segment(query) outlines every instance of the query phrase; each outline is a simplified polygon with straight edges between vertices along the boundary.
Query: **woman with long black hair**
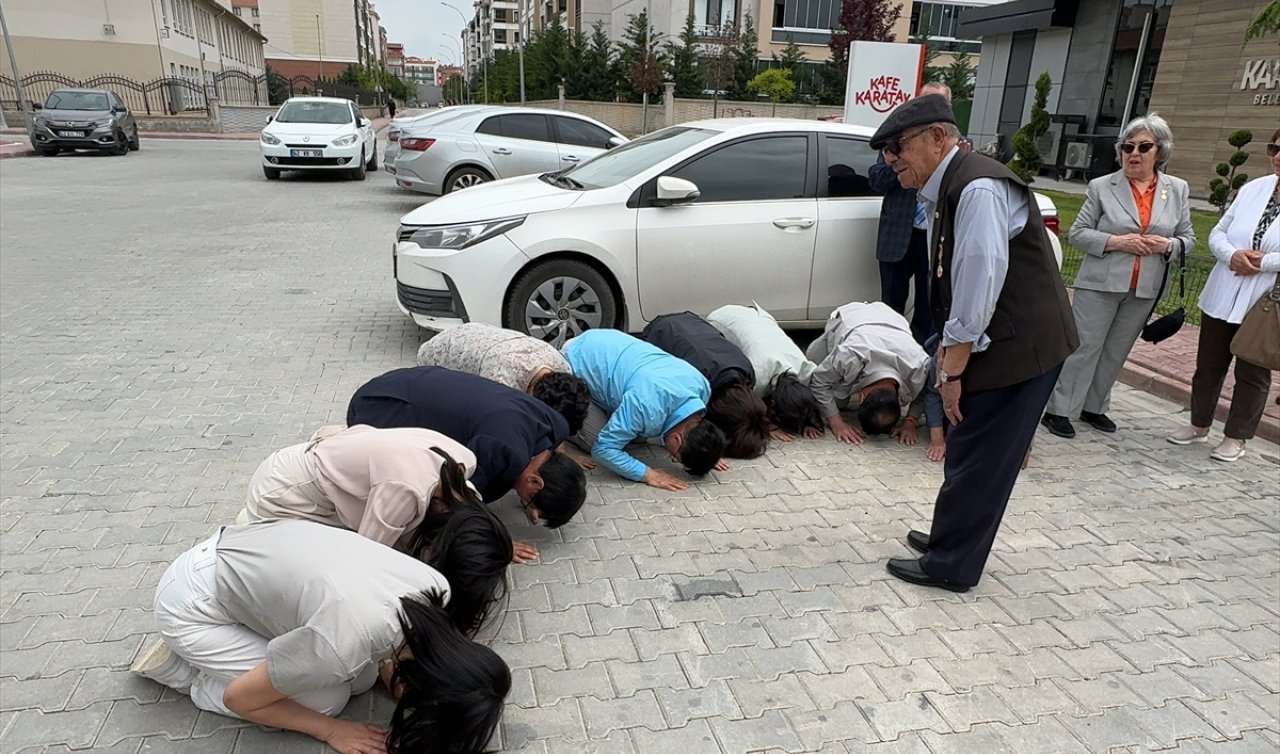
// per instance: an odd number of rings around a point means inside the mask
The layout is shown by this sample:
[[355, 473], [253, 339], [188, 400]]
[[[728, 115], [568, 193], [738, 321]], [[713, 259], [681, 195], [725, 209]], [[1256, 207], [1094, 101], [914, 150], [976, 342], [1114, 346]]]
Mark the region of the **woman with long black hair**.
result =
[[[468, 639], [445, 610], [452, 593], [443, 575], [429, 564], [342, 528], [301, 520], [269, 520], [224, 528], [174, 561], [162, 578], [153, 604], [162, 639], [134, 664], [133, 671], [188, 695], [199, 708], [265, 725], [301, 732], [325, 742], [343, 754], [417, 754], [421, 752], [481, 752], [493, 734], [512, 681], [508, 667], [495, 652]], [[398, 701], [388, 729], [336, 718], [352, 696], [367, 691], [381, 677]], [[431, 545], [445, 552], [453, 545], [451, 527], [464, 520], [455, 513]]]

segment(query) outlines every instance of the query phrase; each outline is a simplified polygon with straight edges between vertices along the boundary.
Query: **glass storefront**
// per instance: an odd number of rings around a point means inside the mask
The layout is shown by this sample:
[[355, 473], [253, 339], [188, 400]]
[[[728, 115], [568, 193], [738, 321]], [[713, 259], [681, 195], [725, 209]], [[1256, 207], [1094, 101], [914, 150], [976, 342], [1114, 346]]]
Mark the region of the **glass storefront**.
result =
[[1122, 127], [1126, 120], [1145, 114], [1148, 109], [1161, 52], [1174, 0], [1124, 0], [1114, 41], [1112, 54], [1096, 124], [1098, 130]]

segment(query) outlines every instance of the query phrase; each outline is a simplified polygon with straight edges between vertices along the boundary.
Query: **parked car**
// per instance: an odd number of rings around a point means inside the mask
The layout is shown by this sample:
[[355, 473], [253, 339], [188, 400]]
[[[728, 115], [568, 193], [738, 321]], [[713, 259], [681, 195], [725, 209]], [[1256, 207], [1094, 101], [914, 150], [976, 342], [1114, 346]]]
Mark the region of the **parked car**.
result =
[[[666, 128], [567, 169], [490, 183], [427, 204], [403, 216], [392, 256], [398, 306], [422, 327], [437, 331], [470, 321], [512, 328], [558, 344], [590, 327], [639, 329], [658, 315], [686, 310], [705, 314], [724, 304], [757, 302], [789, 327], [820, 327], [834, 308], [850, 301], [880, 299], [879, 271], [874, 254], [881, 200], [866, 179], [878, 153], [869, 147], [870, 128], [811, 120], [736, 118], [695, 122]], [[1036, 196], [1060, 265], [1056, 209], [1048, 197]]]
[[436, 126], [445, 121], [488, 107], [484, 105], [475, 105], [433, 109], [424, 113], [420, 113], [410, 116], [401, 116], [390, 121], [387, 130], [387, 145], [384, 149], [383, 160], [384, 169], [389, 173], [395, 174], [395, 161], [400, 153], [399, 142], [400, 136], [404, 129], [413, 126], [421, 126], [429, 123]]
[[432, 121], [406, 127], [398, 137], [399, 151], [394, 167], [398, 186], [419, 192], [440, 195], [499, 179], [558, 170], [574, 165], [615, 146], [627, 143], [627, 139], [616, 131], [590, 118], [572, 113], [529, 108], [503, 107], [450, 107], [444, 113], [464, 113], [446, 121]]
[[346, 99], [317, 97], [295, 97], [286, 101], [269, 120], [260, 137], [260, 147], [264, 176], [274, 181], [286, 170], [342, 171], [351, 179], [364, 181], [366, 170], [377, 170], [376, 137], [370, 120], [364, 117], [354, 103]]
[[88, 150], [103, 151], [122, 156], [141, 148], [136, 119], [125, 104], [114, 92], [100, 89], [78, 89], [62, 88], [52, 92], [34, 117], [34, 149], [41, 155], [54, 156], [63, 151]]

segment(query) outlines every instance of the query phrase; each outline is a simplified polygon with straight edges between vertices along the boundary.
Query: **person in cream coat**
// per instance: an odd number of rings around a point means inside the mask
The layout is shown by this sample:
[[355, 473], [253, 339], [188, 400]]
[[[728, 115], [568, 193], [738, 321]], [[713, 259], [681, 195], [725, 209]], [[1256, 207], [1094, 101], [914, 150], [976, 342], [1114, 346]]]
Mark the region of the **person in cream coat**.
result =
[[1073, 313], [1081, 346], [1067, 359], [1041, 422], [1050, 432], [1066, 439], [1076, 436], [1071, 420], [1077, 417], [1102, 432], [1116, 432], [1116, 424], [1106, 415], [1115, 381], [1152, 308], [1172, 264], [1179, 264], [1196, 241], [1191, 223], [1188, 183], [1163, 171], [1172, 153], [1172, 133], [1166, 121], [1154, 113], [1133, 120], [1121, 131], [1116, 150], [1123, 169], [1090, 182], [1085, 201], [1068, 234], [1069, 242], [1086, 253], [1074, 284]]

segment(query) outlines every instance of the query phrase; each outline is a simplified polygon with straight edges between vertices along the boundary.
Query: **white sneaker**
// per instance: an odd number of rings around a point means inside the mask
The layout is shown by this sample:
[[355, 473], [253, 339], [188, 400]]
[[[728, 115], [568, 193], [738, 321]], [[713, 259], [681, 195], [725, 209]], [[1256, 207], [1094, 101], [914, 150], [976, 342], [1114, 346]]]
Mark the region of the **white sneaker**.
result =
[[196, 670], [182, 658], [172, 653], [171, 649], [161, 640], [157, 640], [154, 644], [142, 652], [130, 668], [131, 672], [162, 684], [182, 693], [188, 692], [196, 674]]
[[1208, 436], [1208, 428], [1202, 430], [1191, 425], [1186, 425], [1175, 432], [1167, 436], [1167, 441], [1176, 445], [1189, 445], [1195, 443], [1203, 443], [1207, 442]]
[[1233, 462], [1241, 458], [1245, 453], [1245, 441], [1230, 438], [1226, 438], [1209, 454], [1212, 459], [1228, 463]]

